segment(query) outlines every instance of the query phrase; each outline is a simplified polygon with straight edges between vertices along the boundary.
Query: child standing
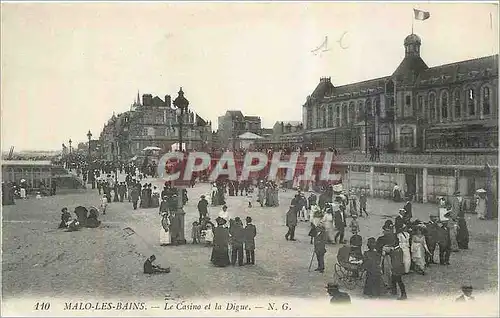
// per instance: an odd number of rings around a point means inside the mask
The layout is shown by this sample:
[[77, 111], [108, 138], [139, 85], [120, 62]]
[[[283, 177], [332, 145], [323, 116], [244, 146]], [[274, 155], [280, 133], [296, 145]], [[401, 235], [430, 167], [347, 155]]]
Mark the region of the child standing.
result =
[[357, 220], [357, 215], [353, 213], [352, 218], [350, 225], [351, 231], [353, 235], [357, 235], [359, 232], [359, 224]]
[[108, 204], [108, 200], [106, 195], [104, 195], [101, 200], [101, 211], [104, 216], [106, 213], [106, 209]]
[[196, 221], [192, 223], [192, 231], [191, 235], [193, 242], [193, 244], [197, 244], [200, 243], [200, 238], [201, 234], [200, 227], [199, 223]]
[[205, 236], [205, 242], [206, 246], [211, 246], [213, 245], [213, 241], [214, 237], [212, 225], [213, 224], [209, 223], [206, 225]]

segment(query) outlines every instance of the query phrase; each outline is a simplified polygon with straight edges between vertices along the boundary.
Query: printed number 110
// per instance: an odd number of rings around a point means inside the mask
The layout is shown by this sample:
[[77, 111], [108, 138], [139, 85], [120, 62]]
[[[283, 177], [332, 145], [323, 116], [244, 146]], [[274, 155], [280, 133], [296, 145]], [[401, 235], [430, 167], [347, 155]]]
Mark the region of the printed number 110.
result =
[[50, 308], [50, 303], [44, 303], [46, 302], [39, 303], [37, 302], [35, 306], [35, 310], [49, 310]]

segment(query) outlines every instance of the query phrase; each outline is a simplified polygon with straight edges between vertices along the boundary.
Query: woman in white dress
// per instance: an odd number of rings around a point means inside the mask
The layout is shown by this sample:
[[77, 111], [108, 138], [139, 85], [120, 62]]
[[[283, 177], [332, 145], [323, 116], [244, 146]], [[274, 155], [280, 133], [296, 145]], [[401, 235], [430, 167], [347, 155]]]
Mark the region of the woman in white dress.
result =
[[327, 205], [326, 210], [326, 212], [321, 222], [322, 222], [325, 227], [326, 232], [327, 236], [327, 242], [330, 243], [334, 241], [334, 228], [335, 230], [334, 223], [333, 208], [331, 205]]
[[406, 227], [404, 224], [403, 226], [399, 232], [397, 233], [397, 237], [399, 241], [399, 245], [402, 250], [403, 254], [403, 261], [405, 273], [407, 274], [410, 272], [411, 262], [410, 241], [410, 236], [408, 232], [406, 231]]
[[170, 222], [170, 221], [168, 212], [163, 212], [162, 215], [161, 225], [160, 232], [160, 246], [163, 246], [171, 244]]
[[422, 233], [422, 229], [418, 226], [412, 238], [411, 252], [412, 256], [412, 260], [414, 263], [416, 272], [425, 275], [425, 257], [426, 253], [430, 254], [426, 242], [425, 237]]
[[475, 211], [477, 215], [478, 219], [484, 220], [485, 219], [486, 211], [486, 205], [485, 196], [483, 193], [479, 193], [477, 198]]

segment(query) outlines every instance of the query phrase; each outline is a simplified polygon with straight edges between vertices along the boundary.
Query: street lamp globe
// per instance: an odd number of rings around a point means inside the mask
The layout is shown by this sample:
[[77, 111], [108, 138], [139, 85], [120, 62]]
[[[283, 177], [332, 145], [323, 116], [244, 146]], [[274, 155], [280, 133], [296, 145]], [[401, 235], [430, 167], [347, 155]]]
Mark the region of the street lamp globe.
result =
[[87, 134], [88, 139], [91, 140], [92, 134], [90, 130], [89, 130]]

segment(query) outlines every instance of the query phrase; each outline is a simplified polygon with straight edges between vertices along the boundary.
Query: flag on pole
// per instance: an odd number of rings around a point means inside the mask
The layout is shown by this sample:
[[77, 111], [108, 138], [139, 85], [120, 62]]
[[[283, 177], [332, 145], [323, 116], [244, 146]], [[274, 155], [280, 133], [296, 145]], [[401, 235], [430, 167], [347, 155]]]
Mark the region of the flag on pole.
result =
[[412, 9], [414, 10], [414, 18], [417, 20], [426, 20], [430, 18], [430, 14], [429, 12], [416, 9]]

